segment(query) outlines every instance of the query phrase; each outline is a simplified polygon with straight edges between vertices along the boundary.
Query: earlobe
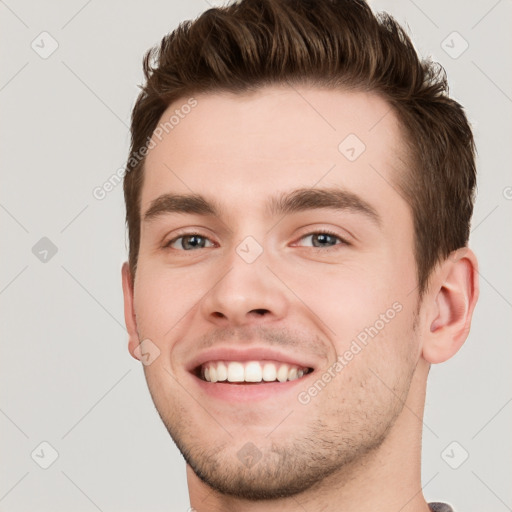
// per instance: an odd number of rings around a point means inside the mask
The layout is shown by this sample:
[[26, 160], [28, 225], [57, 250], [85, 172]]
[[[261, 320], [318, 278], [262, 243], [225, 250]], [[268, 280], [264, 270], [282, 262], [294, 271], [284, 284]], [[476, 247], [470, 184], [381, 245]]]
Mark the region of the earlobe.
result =
[[139, 340], [134, 307], [134, 283], [131, 274], [128, 262], [125, 262], [122, 267], [122, 283], [124, 302], [124, 314], [126, 327], [129, 337], [128, 348], [130, 353], [135, 359], [140, 360], [136, 355], [135, 350], [139, 345]]
[[440, 266], [436, 271], [429, 294], [433, 303], [428, 321], [429, 330], [424, 335], [422, 354], [424, 359], [431, 363], [439, 363], [445, 361], [454, 355], [462, 346], [468, 335], [475, 306], [479, 295], [478, 276], [478, 267], [476, 257], [470, 249], [466, 247], [453, 252]]

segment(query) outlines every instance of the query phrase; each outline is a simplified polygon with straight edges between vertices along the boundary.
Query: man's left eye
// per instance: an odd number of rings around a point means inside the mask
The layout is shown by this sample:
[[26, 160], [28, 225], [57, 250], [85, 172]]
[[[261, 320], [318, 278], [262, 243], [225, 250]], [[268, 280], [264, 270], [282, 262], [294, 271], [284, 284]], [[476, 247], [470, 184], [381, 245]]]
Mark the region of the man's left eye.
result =
[[[317, 232], [315, 233], [311, 233], [300, 238], [300, 240], [311, 239], [311, 242], [315, 248], [326, 248], [332, 247], [336, 245], [341, 245], [343, 244], [348, 245], [348, 242], [347, 242], [336, 234], [327, 232]], [[338, 240], [341, 243], [337, 243]]]

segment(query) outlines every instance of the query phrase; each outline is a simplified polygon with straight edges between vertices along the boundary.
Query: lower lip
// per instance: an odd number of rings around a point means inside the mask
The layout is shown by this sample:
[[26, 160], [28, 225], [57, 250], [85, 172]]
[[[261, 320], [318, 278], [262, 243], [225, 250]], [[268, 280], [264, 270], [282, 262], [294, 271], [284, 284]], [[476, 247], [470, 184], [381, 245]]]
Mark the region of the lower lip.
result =
[[232, 402], [249, 402], [262, 401], [270, 398], [274, 399], [279, 396], [290, 392], [295, 388], [301, 385], [305, 389], [304, 384], [306, 380], [312, 373], [301, 378], [291, 381], [281, 382], [237, 384], [233, 384], [225, 382], [218, 382], [214, 383], [205, 381], [193, 375], [193, 379], [197, 382], [202, 391], [212, 397], [222, 400]]

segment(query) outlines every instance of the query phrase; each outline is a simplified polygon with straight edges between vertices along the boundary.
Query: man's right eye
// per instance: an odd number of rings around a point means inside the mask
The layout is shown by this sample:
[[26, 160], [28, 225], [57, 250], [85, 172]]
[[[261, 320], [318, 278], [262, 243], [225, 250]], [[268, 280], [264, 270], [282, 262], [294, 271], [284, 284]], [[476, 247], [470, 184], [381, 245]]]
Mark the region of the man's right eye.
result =
[[[170, 248], [178, 250], [190, 251], [191, 250], [204, 248], [213, 246], [213, 243], [206, 237], [198, 233], [186, 233], [174, 238], [165, 244], [164, 248]], [[212, 244], [208, 246], [207, 243]]]

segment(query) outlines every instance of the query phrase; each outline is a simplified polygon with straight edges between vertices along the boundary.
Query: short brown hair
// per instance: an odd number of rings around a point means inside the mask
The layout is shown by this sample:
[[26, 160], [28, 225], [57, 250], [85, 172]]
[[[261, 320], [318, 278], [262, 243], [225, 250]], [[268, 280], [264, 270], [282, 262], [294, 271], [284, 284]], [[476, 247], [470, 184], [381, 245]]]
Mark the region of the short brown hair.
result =
[[393, 107], [404, 132], [410, 170], [398, 176], [396, 187], [411, 207], [415, 232], [415, 254], [420, 295], [425, 291], [431, 270], [453, 251], [467, 244], [476, 183], [475, 150], [472, 132], [462, 106], [449, 97], [446, 74], [442, 66], [429, 60], [420, 60], [407, 34], [391, 16], [385, 13], [374, 14], [364, 0], [242, 0], [227, 7], [208, 9], [196, 19], [183, 22], [144, 56], [145, 83], [133, 109], [131, 150], [124, 182], [126, 217], [129, 235], [129, 263], [133, 278], [136, 271], [140, 239], [140, 203], [144, 172], [144, 158], [140, 158], [140, 149], [146, 146], [166, 108], [178, 99], [204, 92], [224, 91], [241, 93], [276, 84], [306, 84], [334, 89], [349, 89], [377, 93]]

